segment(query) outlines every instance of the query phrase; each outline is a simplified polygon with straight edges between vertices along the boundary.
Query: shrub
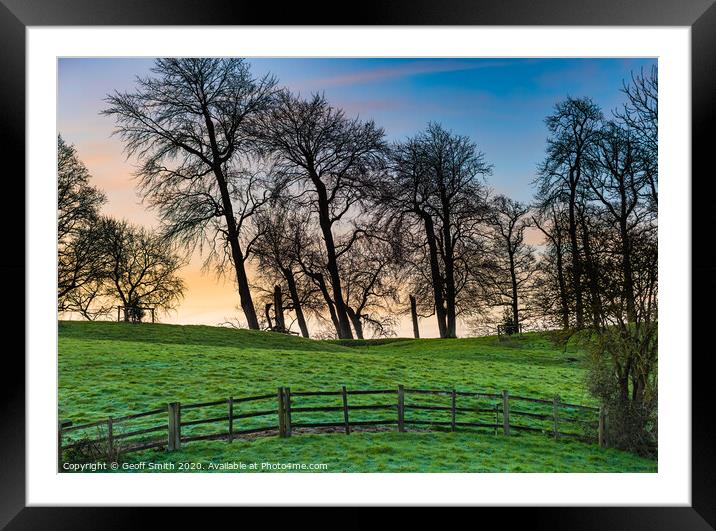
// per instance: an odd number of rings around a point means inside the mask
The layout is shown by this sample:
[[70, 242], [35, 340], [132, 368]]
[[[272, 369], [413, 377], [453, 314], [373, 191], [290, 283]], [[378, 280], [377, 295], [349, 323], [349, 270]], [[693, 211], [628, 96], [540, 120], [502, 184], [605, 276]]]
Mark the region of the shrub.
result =
[[607, 441], [609, 446], [651, 457], [656, 457], [658, 431], [657, 412], [658, 399], [657, 386], [656, 354], [657, 346], [655, 323], [648, 325], [617, 327], [606, 328], [595, 333], [595, 339], [592, 344], [587, 373], [587, 385], [591, 393], [599, 398], [607, 414]]
[[129, 306], [128, 310], [130, 321], [134, 323], [141, 323], [146, 313], [144, 309], [138, 304], [133, 305]]
[[514, 321], [513, 317], [508, 308], [504, 312], [502, 321], [501, 325], [503, 330], [506, 335], [510, 336], [519, 332], [518, 324]]
[[118, 462], [122, 453], [122, 449], [115, 440], [111, 454], [109, 449], [106, 430], [101, 426], [97, 426], [96, 434], [88, 433], [72, 441], [73, 446], [64, 450], [61, 457], [61, 462], [80, 463], [102, 462], [107, 463]]
[[84, 435], [72, 441], [73, 446], [64, 450], [62, 456], [61, 462], [83, 463], [88, 462], [94, 462], [106, 460], [107, 456], [107, 449], [106, 444], [103, 440], [102, 430], [98, 428], [96, 438], [89, 434]]

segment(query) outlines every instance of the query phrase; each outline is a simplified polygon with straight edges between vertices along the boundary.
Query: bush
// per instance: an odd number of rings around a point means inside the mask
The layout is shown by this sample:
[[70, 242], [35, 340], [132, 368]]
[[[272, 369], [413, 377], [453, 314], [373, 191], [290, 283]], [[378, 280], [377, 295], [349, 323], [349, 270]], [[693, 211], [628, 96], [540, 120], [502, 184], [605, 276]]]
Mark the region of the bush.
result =
[[510, 336], [519, 333], [519, 326], [515, 322], [511, 313], [507, 308], [503, 315], [501, 326], [504, 334]]
[[635, 327], [616, 327], [596, 332], [596, 339], [592, 344], [587, 373], [587, 384], [589, 391], [599, 399], [607, 413], [606, 437], [608, 445], [645, 456], [656, 457], [658, 433], [657, 408], [658, 397], [656, 381], [656, 347], [655, 327]]
[[141, 323], [146, 313], [144, 309], [140, 306], [135, 304], [136, 305], [131, 305], [128, 309], [129, 317], [131, 322], [136, 323]]
[[95, 435], [88, 433], [72, 441], [73, 447], [63, 450], [60, 462], [81, 463], [106, 463], [119, 462], [123, 449], [115, 442], [110, 456], [106, 430], [98, 426]]

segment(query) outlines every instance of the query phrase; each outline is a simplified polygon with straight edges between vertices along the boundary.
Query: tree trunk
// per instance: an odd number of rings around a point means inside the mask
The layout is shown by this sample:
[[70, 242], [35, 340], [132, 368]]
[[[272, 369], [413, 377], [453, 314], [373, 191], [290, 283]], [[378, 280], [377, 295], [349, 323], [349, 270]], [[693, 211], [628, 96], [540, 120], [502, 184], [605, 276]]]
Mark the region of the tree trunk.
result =
[[448, 255], [448, 251], [446, 249], [445, 264], [445, 288], [446, 298], [446, 329], [445, 338], [456, 338], [456, 294], [454, 278], [454, 265], [452, 256]]
[[446, 314], [443, 293], [443, 280], [440, 271], [438, 256], [437, 245], [433, 221], [429, 215], [423, 213], [422, 216], [424, 221], [429, 252], [432, 283], [435, 305], [435, 309], [439, 332], [441, 338], [447, 337], [447, 331]]
[[416, 299], [414, 295], [409, 296], [410, 301], [411, 315], [413, 328], [414, 338], [420, 338], [418, 320]]
[[332, 230], [332, 222], [330, 218], [329, 204], [325, 186], [318, 176], [314, 176], [313, 181], [318, 195], [319, 221], [323, 236], [327, 258], [327, 267], [329, 274], [333, 295], [333, 302], [338, 325], [337, 328], [339, 339], [349, 339], [353, 338], [350, 324], [342, 291], [335, 246]]
[[235, 225], [235, 221], [231, 201], [228, 190], [221, 167], [217, 166], [214, 170], [221, 193], [222, 201], [227, 227], [227, 238], [230, 245], [232, 260], [234, 264], [241, 307], [246, 318], [250, 329], [260, 329], [250, 290], [248, 279], [245, 268], [243, 252], [239, 240], [239, 235]]
[[240, 298], [240, 303], [250, 329], [260, 329], [250, 290], [249, 282], [247, 276], [243, 259], [243, 255], [238, 240], [238, 235], [236, 234], [236, 238], [231, 245], [233, 259], [235, 262], [238, 290]]
[[581, 223], [582, 227], [582, 236], [587, 276], [590, 298], [590, 305], [592, 316], [592, 324], [597, 328], [601, 327], [602, 319], [602, 312], [601, 295], [599, 291], [598, 266], [592, 252], [590, 239], [586, 220], [583, 219]]
[[445, 274], [446, 327], [446, 332], [445, 337], [450, 338], [456, 338], [456, 298], [457, 294], [455, 286], [454, 271], [454, 244], [451, 232], [451, 205], [443, 187], [444, 186], [440, 186], [440, 192], [442, 208], [443, 255]]
[[212, 168], [220, 191], [225, 220], [227, 227], [227, 236], [231, 249], [232, 260], [234, 263], [241, 306], [250, 329], [260, 329], [244, 265], [244, 257], [241, 248], [232, 204], [225, 176], [220, 162], [221, 158], [216, 138], [214, 125], [208, 109], [203, 104], [202, 111], [204, 117], [212, 153], [213, 164]]
[[314, 276], [328, 308], [330, 317], [336, 331], [337, 336], [340, 340], [340, 327], [339, 322], [334, 304], [326, 285], [323, 275], [319, 273]]
[[569, 208], [569, 233], [571, 248], [573, 283], [575, 299], [575, 324], [577, 329], [582, 329], [584, 324], [583, 296], [581, 283], [582, 267], [579, 250], [577, 231], [577, 224], [575, 211], [576, 207], [576, 197], [575, 199], [576, 190], [573, 185], [570, 195]]
[[564, 271], [562, 251], [561, 247], [557, 247], [557, 270], [559, 294], [560, 300], [562, 326], [563, 330], [567, 330], [569, 327], [569, 308], [566, 290], [566, 283]]
[[309, 333], [306, 321], [302, 309], [302, 305], [297, 289], [294, 274], [290, 269], [284, 268], [282, 271], [287, 283], [297, 321], [303, 337], [305, 338], [309, 338]]
[[514, 257], [512, 252], [509, 253], [511, 284], [511, 306], [514, 328], [515, 333], [519, 333], [520, 329], [518, 298], [518, 287], [515, 268]]
[[637, 321], [636, 307], [634, 290], [633, 273], [631, 262], [631, 253], [629, 247], [629, 242], [624, 242], [623, 261], [624, 289], [625, 294], [627, 315], [628, 322], [633, 323]]
[[623, 179], [620, 183], [621, 209], [619, 221], [619, 225], [622, 248], [622, 265], [624, 286], [623, 286], [626, 305], [627, 319], [629, 323], [635, 323], [637, 319], [633, 275], [633, 271], [631, 255], [631, 247], [627, 223], [628, 219], [627, 206], [627, 197]]
[[274, 303], [273, 302], [274, 309], [275, 323], [276, 329], [283, 332], [287, 331], [285, 323], [283, 308], [282, 291], [280, 285], [275, 285], [273, 297]]
[[356, 337], [359, 339], [364, 339], [363, 330], [361, 319], [359, 315], [349, 306], [346, 306], [347, 312], [352, 324], [355, 331]]

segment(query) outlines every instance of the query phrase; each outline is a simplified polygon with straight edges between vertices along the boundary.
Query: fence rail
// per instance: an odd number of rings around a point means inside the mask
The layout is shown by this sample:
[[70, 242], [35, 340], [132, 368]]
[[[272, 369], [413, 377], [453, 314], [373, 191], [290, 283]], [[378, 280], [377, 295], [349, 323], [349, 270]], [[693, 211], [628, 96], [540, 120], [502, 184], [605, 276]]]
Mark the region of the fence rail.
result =
[[[448, 429], [452, 431], [468, 428], [486, 429], [509, 437], [511, 430], [547, 433], [555, 438], [570, 437], [597, 442], [602, 447], [606, 446], [606, 412], [601, 408], [562, 402], [559, 397], [548, 399], [510, 395], [507, 390], [497, 393], [399, 387], [392, 389], [348, 389], [344, 386], [337, 391], [292, 391], [287, 387], [279, 387], [276, 393], [227, 398], [187, 404], [173, 402], [164, 407], [144, 412], [75, 425], [68, 421], [58, 422], [58, 466], [62, 469], [63, 454], [73, 449], [79, 450], [90, 445], [111, 460], [115, 460], [118, 454], [163, 447], [170, 451], [180, 450], [182, 443], [201, 440], [225, 439], [229, 441], [241, 436], [274, 435], [291, 437], [293, 430], [342, 428], [345, 434], [350, 434], [355, 427], [397, 427], [398, 432], [405, 432], [407, 426]], [[222, 424], [220, 430], [207, 433], [194, 431], [204, 426]], [[331, 404], [316, 404], [311, 401], [332, 397], [339, 400]], [[365, 403], [364, 399], [373, 395], [383, 397], [379, 403]], [[378, 413], [380, 418], [358, 418], [363, 414]], [[199, 418], [189, 418], [196, 410], [208, 414]], [[157, 424], [156, 415], [166, 415], [166, 423]], [[240, 425], [254, 419], [260, 419], [261, 425]], [[139, 421], [140, 425], [130, 426], [123, 432], [124, 426]], [[91, 437], [87, 434], [93, 427], [97, 436]], [[449, 416], [429, 419], [429, 414]], [[323, 413], [332, 415], [328, 418], [316, 418]], [[394, 395], [392, 404], [385, 398]], [[242, 410], [244, 405], [254, 409]]]

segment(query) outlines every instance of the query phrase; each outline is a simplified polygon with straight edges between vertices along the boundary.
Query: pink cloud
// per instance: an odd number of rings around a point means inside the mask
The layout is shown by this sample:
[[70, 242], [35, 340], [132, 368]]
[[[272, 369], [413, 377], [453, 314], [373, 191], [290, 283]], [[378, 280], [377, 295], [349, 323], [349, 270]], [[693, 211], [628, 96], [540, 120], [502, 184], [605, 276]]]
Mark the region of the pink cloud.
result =
[[508, 63], [499, 61], [479, 62], [464, 62], [455, 60], [426, 61], [422, 60], [404, 63], [396, 66], [379, 68], [318, 79], [312, 82], [326, 86], [342, 86], [405, 77], [422, 74], [456, 71], [471, 70], [503, 66]]

